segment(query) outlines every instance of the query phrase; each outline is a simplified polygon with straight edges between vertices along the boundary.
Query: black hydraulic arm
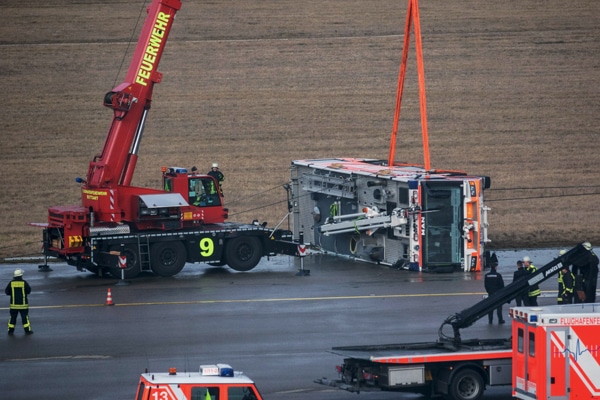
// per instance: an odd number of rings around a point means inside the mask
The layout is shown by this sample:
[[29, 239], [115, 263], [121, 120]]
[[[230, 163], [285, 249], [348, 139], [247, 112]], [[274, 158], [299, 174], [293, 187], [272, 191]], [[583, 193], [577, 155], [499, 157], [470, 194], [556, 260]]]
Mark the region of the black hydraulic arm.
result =
[[457, 345], [461, 343], [460, 329], [466, 328], [470, 326], [478, 320], [497, 308], [497, 307], [514, 299], [529, 287], [540, 283], [546, 280], [560, 271], [563, 265], [570, 265], [575, 263], [588, 256], [589, 251], [581, 244], [579, 244], [572, 249], [548, 263], [526, 278], [511, 283], [499, 291], [468, 308], [460, 312], [450, 316], [444, 321], [439, 330], [440, 340], [447, 341], [449, 338], [443, 334], [443, 329], [445, 325], [451, 325], [454, 333], [453, 344]]

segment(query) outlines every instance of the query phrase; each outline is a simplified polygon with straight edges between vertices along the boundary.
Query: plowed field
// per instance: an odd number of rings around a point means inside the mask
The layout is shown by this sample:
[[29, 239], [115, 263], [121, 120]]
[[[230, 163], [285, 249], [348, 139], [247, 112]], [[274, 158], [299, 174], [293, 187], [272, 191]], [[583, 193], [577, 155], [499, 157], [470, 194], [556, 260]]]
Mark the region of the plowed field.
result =
[[[406, 0], [312, 0], [184, 1], [159, 68], [165, 77], [156, 88], [133, 184], [160, 187], [161, 166], [198, 166], [201, 172], [217, 161], [226, 177], [224, 190], [232, 221], [247, 222], [255, 218], [275, 224], [286, 214], [286, 195], [281, 186], [288, 181], [291, 160], [340, 156], [387, 158], [406, 13]], [[426, 81], [431, 161], [432, 167], [492, 176], [492, 188], [486, 192], [490, 213], [490, 235], [493, 248], [569, 245], [586, 240], [600, 246], [600, 175], [598, 168], [600, 105], [600, 2], [594, 0], [420, 1]], [[103, 95], [123, 80], [145, 12], [141, 1], [82, 1], [48, 0], [43, 2], [3, 0], [4, 18], [0, 28], [1, 124], [0, 257], [39, 253], [41, 232], [26, 223], [46, 221], [48, 206], [79, 204], [80, 190], [74, 177], [85, 177], [89, 161], [100, 152], [113, 114], [102, 106]], [[410, 54], [396, 154], [397, 161], [423, 162], [415, 56]]]

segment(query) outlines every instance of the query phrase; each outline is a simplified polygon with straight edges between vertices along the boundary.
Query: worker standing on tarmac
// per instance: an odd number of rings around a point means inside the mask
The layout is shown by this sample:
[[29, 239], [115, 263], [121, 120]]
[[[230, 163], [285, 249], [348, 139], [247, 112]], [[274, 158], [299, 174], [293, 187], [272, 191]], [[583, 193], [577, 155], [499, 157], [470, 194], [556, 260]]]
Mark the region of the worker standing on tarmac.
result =
[[[513, 274], [513, 283], [523, 278], [528, 276], [528, 272], [524, 269], [523, 262], [520, 260], [516, 263], [517, 269]], [[516, 301], [516, 305], [519, 307], [523, 305], [527, 306], [528, 302], [528, 291], [527, 289], [517, 295], [515, 299]]]
[[31, 293], [31, 288], [27, 281], [23, 280], [23, 275], [24, 271], [21, 269], [15, 269], [13, 276], [13, 280], [9, 282], [5, 290], [6, 295], [10, 296], [10, 318], [8, 324], [8, 334], [13, 336], [18, 314], [20, 313], [23, 326], [26, 334], [33, 334], [28, 314], [29, 308], [27, 296]]
[[[528, 299], [527, 306], [538, 306], [537, 298], [541, 293], [540, 287], [536, 284], [529, 287], [528, 295]], [[524, 267], [529, 274], [536, 273], [537, 269], [531, 262], [530, 256], [525, 256], [523, 259]]]
[[[491, 298], [495, 293], [504, 288], [504, 283], [501, 274], [497, 272], [497, 262], [493, 262], [491, 265], [491, 270], [485, 276], [484, 282], [485, 290]], [[504, 324], [505, 322], [502, 315], [502, 304], [500, 304], [496, 310], [499, 324]], [[493, 310], [488, 313], [489, 324], [493, 324]]]

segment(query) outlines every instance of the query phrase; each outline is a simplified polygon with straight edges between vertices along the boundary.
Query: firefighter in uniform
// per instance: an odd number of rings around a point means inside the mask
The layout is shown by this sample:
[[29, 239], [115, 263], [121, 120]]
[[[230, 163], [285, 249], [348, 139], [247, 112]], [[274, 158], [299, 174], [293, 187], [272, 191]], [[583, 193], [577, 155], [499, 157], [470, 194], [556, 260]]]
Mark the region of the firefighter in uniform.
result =
[[[497, 271], [497, 262], [493, 262], [491, 265], [491, 271], [486, 274], [484, 281], [484, 286], [486, 291], [490, 297], [503, 288], [504, 284], [502, 276]], [[502, 304], [497, 307], [496, 310], [499, 324], [504, 324], [505, 322], [502, 315]], [[492, 324], [493, 320], [493, 310], [488, 313], [489, 324]]]
[[[560, 306], [560, 304], [572, 304], [574, 291], [575, 277], [571, 272], [568, 265], [563, 265], [560, 272], [558, 278], [558, 293], [557, 302]], [[567, 251], [562, 249], [559, 253], [559, 256], [563, 256]]]
[[[224, 181], [224, 174], [219, 170], [218, 163], [213, 163], [211, 169], [207, 174], [208, 175], [212, 177], [217, 181], [218, 185], [218, 190], [221, 196], [223, 196], [222, 185]], [[217, 193], [214, 187], [212, 189], [214, 192], [210, 194], [215, 194]]]
[[567, 266], [563, 266], [558, 279], [558, 304], [572, 304], [573, 300], [574, 286], [574, 276]]
[[572, 271], [575, 277], [575, 290], [574, 303], [596, 303], [596, 294], [599, 259], [593, 251], [592, 246], [589, 242], [585, 242], [581, 245], [590, 252], [581, 259], [575, 261], [572, 266]]
[[23, 269], [15, 269], [13, 276], [13, 280], [9, 282], [5, 290], [6, 295], [10, 296], [10, 318], [8, 324], [8, 334], [10, 335], [14, 334], [14, 331], [18, 314], [20, 313], [23, 326], [26, 334], [33, 334], [28, 314], [29, 308], [27, 296], [31, 291], [31, 287], [23, 278]]
[[[523, 263], [520, 259], [517, 264], [517, 270], [513, 274], [513, 282], [519, 281], [521, 279], [528, 276], [528, 272], [524, 268]], [[528, 302], [527, 298], [528, 296], [528, 290], [524, 290], [524, 291], [518, 294], [515, 299], [516, 300], [516, 304], [519, 308], [523, 305], [527, 306]]]
[[[537, 298], [541, 293], [540, 287], [536, 284], [529, 287], [528, 298], [527, 306], [538, 306]], [[524, 267], [528, 272], [530, 274], [536, 273], [537, 269], [531, 262], [530, 257], [526, 256], [523, 259]]]

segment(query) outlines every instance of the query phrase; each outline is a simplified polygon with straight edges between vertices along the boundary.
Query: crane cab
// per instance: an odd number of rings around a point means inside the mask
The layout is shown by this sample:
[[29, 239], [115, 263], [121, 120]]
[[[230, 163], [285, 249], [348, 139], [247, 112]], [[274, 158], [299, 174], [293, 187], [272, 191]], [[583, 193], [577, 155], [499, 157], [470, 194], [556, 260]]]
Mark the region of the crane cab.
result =
[[194, 221], [206, 224], [215, 223], [223, 223], [228, 217], [228, 212], [223, 206], [223, 199], [218, 182], [217, 183], [212, 176], [194, 173], [188, 173], [188, 169], [176, 167], [171, 167], [167, 168], [163, 168], [163, 189], [167, 192], [179, 193], [186, 200], [190, 207], [188, 211], [183, 213], [183, 221]]

